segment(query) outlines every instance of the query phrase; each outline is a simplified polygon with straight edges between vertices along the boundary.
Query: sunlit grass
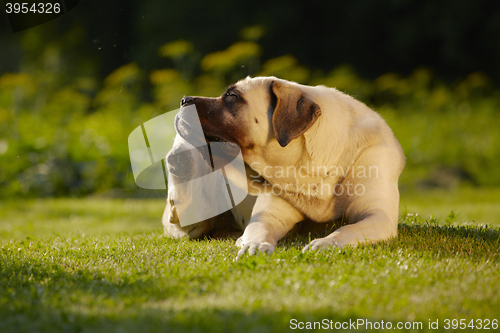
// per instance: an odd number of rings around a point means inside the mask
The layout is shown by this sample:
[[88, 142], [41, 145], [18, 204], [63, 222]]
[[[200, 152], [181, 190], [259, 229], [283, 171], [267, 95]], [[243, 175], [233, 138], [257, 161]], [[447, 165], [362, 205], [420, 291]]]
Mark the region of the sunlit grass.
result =
[[444, 223], [452, 211], [455, 216], [452, 222], [470, 223], [477, 224], [481, 223], [488, 224], [500, 225], [500, 188], [482, 188], [464, 187], [451, 190], [442, 189], [410, 190], [401, 192], [400, 209], [400, 214], [405, 215], [405, 213], [416, 213], [425, 218], [432, 216]]
[[162, 231], [161, 218], [166, 201], [162, 199], [139, 200], [133, 199], [113, 199], [105, 198], [74, 199], [66, 198], [64, 199], [33, 199], [27, 200], [11, 199], [0, 202], [0, 238], [21, 238], [26, 236], [39, 237], [62, 235], [78, 236], [83, 235], [114, 235], [118, 233], [132, 234], [151, 231]]
[[465, 189], [453, 194], [440, 192], [403, 194], [402, 205], [414, 198], [412, 213], [432, 209], [429, 204], [442, 207], [443, 219], [426, 218], [402, 212], [398, 238], [384, 243], [347, 249], [302, 254], [300, 250], [307, 242], [308, 236], [290, 238], [280, 243], [274, 255], [235, 259], [237, 251], [232, 240], [207, 240], [195, 241], [166, 239], [162, 235], [160, 219], [164, 200], [72, 199], [24, 200], [2, 202], [0, 208], [0, 331], [5, 332], [52, 332], [65, 330], [87, 332], [136, 331], [227, 332], [244, 331], [277, 332], [289, 331], [291, 318], [301, 321], [347, 321], [361, 318], [373, 321], [401, 321], [422, 322], [424, 331], [428, 331], [428, 320], [440, 320], [440, 331], [444, 330], [444, 319], [500, 319], [500, 251], [500, 228], [476, 223], [464, 224], [449, 217], [451, 208], [469, 201], [470, 213], [474, 217], [474, 208], [491, 202], [497, 190], [479, 190]]

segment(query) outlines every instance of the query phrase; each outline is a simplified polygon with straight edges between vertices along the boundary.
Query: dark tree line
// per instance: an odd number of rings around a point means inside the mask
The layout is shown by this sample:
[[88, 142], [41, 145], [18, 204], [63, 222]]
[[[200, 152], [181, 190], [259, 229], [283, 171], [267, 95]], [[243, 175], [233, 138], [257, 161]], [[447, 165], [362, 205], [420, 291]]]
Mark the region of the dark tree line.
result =
[[[292, 54], [308, 67], [327, 71], [343, 63], [351, 63], [364, 77], [373, 78], [387, 72], [407, 73], [418, 67], [425, 66], [430, 68], [439, 76], [447, 80], [454, 80], [475, 71], [483, 71], [498, 83], [500, 79], [500, 2], [496, 0], [378, 0], [335, 1], [261, 0], [235, 2], [227, 0], [212, 1], [200, 0], [151, 0], [147, 1], [127, 0], [82, 0], [71, 12], [30, 32], [11, 34], [5, 14], [0, 27], [0, 72], [16, 71], [23, 60], [35, 62], [43, 49], [52, 43], [67, 44], [63, 49], [70, 57], [69, 74], [84, 71], [103, 77], [119, 66], [135, 60], [144, 69], [160, 68], [168, 65], [167, 60], [158, 58], [157, 48], [169, 41], [180, 39], [190, 40], [201, 54], [223, 49], [239, 38], [239, 32], [246, 26], [261, 25], [267, 33], [258, 41], [264, 48], [263, 60], [288, 53]], [[26, 47], [23, 35], [34, 34], [36, 40]]]

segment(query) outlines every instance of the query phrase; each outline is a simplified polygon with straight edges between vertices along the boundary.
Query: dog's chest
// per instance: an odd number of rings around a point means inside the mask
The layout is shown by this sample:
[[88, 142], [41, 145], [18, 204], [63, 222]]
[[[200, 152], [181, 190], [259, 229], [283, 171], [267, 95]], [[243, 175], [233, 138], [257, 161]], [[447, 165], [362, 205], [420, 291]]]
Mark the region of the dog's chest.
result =
[[329, 179], [327, 181], [323, 179], [319, 180], [311, 180], [307, 181], [296, 179], [290, 179], [288, 180], [273, 184], [272, 189], [274, 195], [279, 195], [288, 201], [310, 219], [319, 222], [324, 222], [339, 218], [337, 213], [340, 202], [340, 196], [336, 195], [337, 187], [341, 180]]

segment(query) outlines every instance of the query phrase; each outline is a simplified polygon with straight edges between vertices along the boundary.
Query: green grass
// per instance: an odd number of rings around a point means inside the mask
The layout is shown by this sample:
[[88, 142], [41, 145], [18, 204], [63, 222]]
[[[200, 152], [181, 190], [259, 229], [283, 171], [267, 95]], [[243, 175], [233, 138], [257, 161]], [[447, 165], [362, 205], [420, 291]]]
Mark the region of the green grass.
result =
[[107, 235], [114, 236], [119, 233], [135, 234], [145, 232], [159, 232], [161, 227], [161, 218], [166, 200], [157, 199], [147, 200], [91, 198], [87, 199], [35, 199], [27, 200], [11, 199], [0, 202], [0, 238], [43, 237], [61, 235], [83, 236], [88, 235], [98, 236]]
[[[461, 222], [464, 212], [454, 220], [448, 217], [451, 207], [462, 207], [468, 199], [467, 214], [474, 215], [474, 209], [493, 203], [486, 201], [500, 190], [477, 190], [474, 196], [471, 189], [459, 191], [456, 196], [430, 192], [402, 194], [402, 206], [406, 205], [408, 213], [424, 211], [429, 203], [443, 209], [442, 219], [409, 215], [402, 209], [398, 238], [381, 244], [303, 254], [299, 251], [307, 242], [308, 236], [289, 239], [280, 243], [274, 255], [235, 259], [237, 250], [231, 240], [171, 240], [163, 237], [160, 220], [164, 200], [60, 199], [8, 201], [0, 203], [0, 332], [96, 332], [179, 331], [276, 332], [289, 331], [292, 317], [300, 321], [320, 321], [326, 318], [335, 322], [364, 319], [374, 322], [423, 322], [423, 331], [429, 331], [427, 322], [439, 320], [439, 331], [444, 331], [445, 319], [500, 319], [500, 228], [496, 226]], [[485, 221], [493, 219], [494, 215], [484, 214]], [[416, 203], [410, 206], [410, 198]]]
[[478, 223], [500, 225], [500, 188], [481, 188], [465, 187], [452, 190], [438, 189], [440, 188], [423, 191], [402, 191], [400, 202], [400, 214], [405, 215], [408, 213], [417, 213], [421, 216], [426, 218], [433, 217], [438, 219], [442, 222], [446, 221], [452, 211], [455, 216], [454, 221], [462, 223]]

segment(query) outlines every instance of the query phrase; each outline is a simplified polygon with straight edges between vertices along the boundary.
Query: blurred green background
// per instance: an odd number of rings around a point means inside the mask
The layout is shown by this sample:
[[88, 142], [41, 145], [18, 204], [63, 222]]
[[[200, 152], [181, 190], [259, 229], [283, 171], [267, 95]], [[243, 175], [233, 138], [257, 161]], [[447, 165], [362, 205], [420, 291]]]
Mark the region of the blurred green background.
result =
[[[141, 190], [135, 185], [128, 155], [127, 137], [133, 129], [149, 119], [178, 107], [180, 99], [186, 95], [218, 96], [225, 86], [247, 76], [272, 75], [310, 85], [324, 84], [345, 92], [366, 103], [385, 118], [402, 145], [407, 159], [407, 166], [400, 180], [401, 192], [415, 195], [433, 189], [443, 190], [444, 195], [465, 187], [475, 189], [494, 188], [500, 186], [500, 88], [500, 1], [424, 0], [288, 1], [260, 0], [248, 2], [220, 1], [151, 1], [113, 0], [102, 2], [89, 0], [80, 2], [73, 10], [52, 22], [17, 33], [12, 33], [5, 12], [1, 13], [0, 40], [0, 198], [102, 195], [117, 197], [151, 196], [164, 197], [164, 192]], [[498, 202], [494, 190], [488, 200]]]

